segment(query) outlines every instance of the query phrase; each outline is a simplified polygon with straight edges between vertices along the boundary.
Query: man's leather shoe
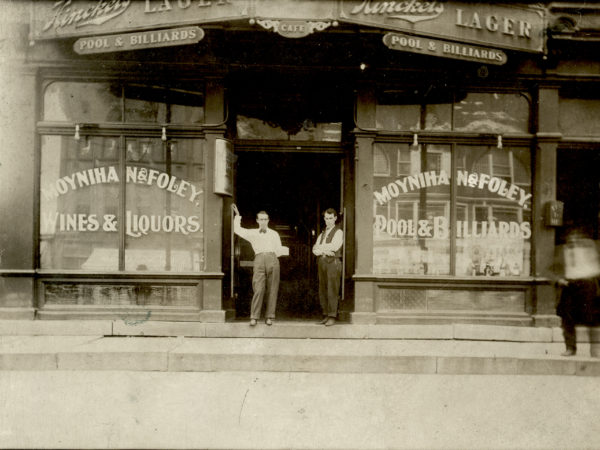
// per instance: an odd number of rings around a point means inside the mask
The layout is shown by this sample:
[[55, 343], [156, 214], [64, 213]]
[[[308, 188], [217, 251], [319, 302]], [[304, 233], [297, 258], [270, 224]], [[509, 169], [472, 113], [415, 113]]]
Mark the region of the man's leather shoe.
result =
[[331, 326], [335, 324], [335, 319], [333, 317], [329, 317], [329, 319], [328, 317], [325, 323], [325, 326]]
[[316, 323], [321, 324], [325, 324], [327, 322], [328, 318], [326, 315], [323, 319]]
[[257, 322], [257, 320], [255, 319], [251, 319], [250, 322], [250, 326], [256, 326]]
[[271, 326], [273, 322], [271, 318], [267, 318], [265, 322], [267, 324], [265, 325]]
[[576, 354], [576, 350], [572, 348], [568, 348], [567, 350], [561, 353], [561, 356], [566, 356], [564, 357], [573, 356]]

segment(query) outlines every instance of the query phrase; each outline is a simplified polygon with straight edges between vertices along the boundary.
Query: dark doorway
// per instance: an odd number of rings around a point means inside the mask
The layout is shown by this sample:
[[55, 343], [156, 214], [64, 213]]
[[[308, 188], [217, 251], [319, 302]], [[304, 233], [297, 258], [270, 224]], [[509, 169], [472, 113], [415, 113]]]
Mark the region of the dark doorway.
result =
[[[312, 253], [312, 246], [323, 225], [321, 218], [324, 210], [331, 207], [339, 212], [341, 208], [341, 154], [263, 151], [244, 151], [237, 154], [236, 191], [235, 201], [243, 218], [242, 227], [256, 228], [255, 214], [261, 210], [267, 211], [270, 217], [269, 226], [279, 232], [283, 245], [290, 248], [290, 256], [280, 257], [281, 277], [276, 317], [286, 319], [309, 319], [320, 317], [321, 313], [317, 293], [317, 279], [316, 260]], [[249, 243], [236, 236], [237, 255], [236, 264], [237, 297], [235, 301], [236, 318], [248, 318], [252, 293], [252, 270], [253, 252]]]
[[578, 228], [593, 239], [599, 239], [600, 187], [600, 152], [589, 149], [559, 149], [557, 159], [557, 199], [564, 202], [564, 211], [562, 232], [557, 234], [557, 243], [562, 243], [565, 233], [572, 228]]

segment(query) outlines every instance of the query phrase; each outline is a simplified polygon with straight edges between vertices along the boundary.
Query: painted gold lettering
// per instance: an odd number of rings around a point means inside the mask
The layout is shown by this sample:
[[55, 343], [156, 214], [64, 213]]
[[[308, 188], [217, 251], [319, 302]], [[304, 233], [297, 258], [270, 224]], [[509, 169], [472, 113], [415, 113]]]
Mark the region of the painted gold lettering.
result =
[[513, 28], [514, 24], [514, 20], [510, 18], [506, 17], [505, 17], [503, 21], [503, 34], [510, 35], [514, 35], [514, 30]]
[[404, 180], [397, 180], [395, 181], [400, 187], [404, 193], [408, 192], [406, 178], [402, 179]]
[[513, 200], [516, 200], [516, 196], [519, 191], [519, 189], [516, 185], [512, 184], [509, 189], [507, 193], [506, 198]]
[[443, 5], [436, 1], [430, 2], [426, 2], [417, 0], [403, 1], [389, 1], [375, 2], [371, 0], [363, 0], [360, 4], [354, 7], [350, 12], [351, 15], [362, 14], [368, 15], [401, 14], [408, 16], [412, 15], [417, 17], [421, 16], [438, 15], [442, 13], [444, 9]]
[[158, 9], [159, 12], [168, 11], [172, 10], [172, 8], [169, 0], [162, 0], [162, 4]]
[[145, 0], [145, 8], [144, 12], [146, 13], [150, 13], [158, 11], [156, 7], [151, 7], [151, 0]]
[[498, 20], [496, 16], [492, 15], [491, 15], [486, 18], [486, 28], [490, 31], [495, 33], [498, 29]]
[[519, 197], [520, 197], [518, 202], [521, 206], [525, 207], [525, 202], [532, 197], [532, 194], [528, 194], [522, 189], [520, 189], [519, 192]]
[[461, 27], [465, 27], [467, 26], [463, 21], [463, 10], [459, 8], [457, 8], [456, 11], [456, 25]]
[[531, 31], [532, 27], [531, 23], [524, 21], [520, 21], [519, 24], [519, 36], [522, 37], [531, 38]]
[[479, 16], [477, 12], [474, 12], [473, 15], [470, 25], [471, 28], [481, 29], [482, 28], [481, 23]]

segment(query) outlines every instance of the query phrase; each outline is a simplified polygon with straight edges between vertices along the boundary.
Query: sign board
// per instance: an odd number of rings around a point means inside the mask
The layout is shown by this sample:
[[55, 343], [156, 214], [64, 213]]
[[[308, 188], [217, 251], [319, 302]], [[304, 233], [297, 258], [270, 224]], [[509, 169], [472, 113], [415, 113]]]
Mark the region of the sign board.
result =
[[544, 48], [545, 29], [544, 8], [534, 5], [487, 2], [443, 1], [311, 0], [82, 0], [37, 0], [32, 3], [32, 17], [31, 30], [33, 39], [47, 39], [67, 37], [78, 37], [191, 25], [248, 20], [256, 21], [260, 20], [285, 23], [286, 33], [292, 33], [288, 38], [306, 32], [298, 21], [307, 22], [353, 23], [376, 28], [499, 48], [541, 53]]
[[463, 44], [423, 37], [414, 36], [398, 33], [386, 33], [383, 38], [384, 44], [390, 49], [441, 57], [477, 62], [485, 64], [504, 65], [507, 60], [506, 54], [500, 50], [467, 44]]
[[545, 27], [543, 8], [533, 6], [478, 2], [426, 1], [419, 0], [388, 2], [371, 0], [340, 0], [341, 4], [339, 21], [351, 22], [396, 31], [403, 31], [414, 35], [429, 36], [461, 42], [488, 45], [493, 47], [533, 52], [543, 52]]
[[188, 27], [133, 33], [86, 37], [78, 39], [73, 46], [75, 52], [79, 54], [89, 54], [122, 51], [138, 50], [142, 49], [182, 45], [198, 43], [204, 36], [204, 31], [199, 27]]
[[222, 21], [234, 21], [250, 17], [250, 0], [130, 0], [37, 0], [31, 2], [33, 7], [31, 30], [34, 39], [43, 39], [98, 35], [111, 33], [211, 23]]
[[235, 160], [235, 156], [233, 153], [231, 142], [225, 139], [217, 138], [215, 142], [214, 182], [214, 193], [233, 196], [233, 177], [234, 173], [233, 166]]
[[332, 25], [332, 22], [318, 21], [287, 20], [283, 21], [266, 19], [268, 20], [261, 20], [259, 19], [255, 21], [264, 28], [268, 30], [272, 30], [282, 36], [288, 38], [300, 38], [305, 37], [317, 31], [322, 31]]

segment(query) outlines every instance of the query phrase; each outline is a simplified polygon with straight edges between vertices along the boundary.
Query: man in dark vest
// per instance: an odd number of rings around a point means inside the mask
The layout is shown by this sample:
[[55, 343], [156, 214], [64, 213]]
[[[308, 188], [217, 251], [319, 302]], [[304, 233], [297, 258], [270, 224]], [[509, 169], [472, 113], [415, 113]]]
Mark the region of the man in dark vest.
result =
[[317, 239], [317, 241], [313, 247], [313, 252], [318, 258], [319, 298], [324, 318], [318, 323], [328, 326], [335, 324], [338, 306], [342, 267], [341, 256], [342, 258], [343, 233], [342, 229], [336, 224], [337, 214], [334, 209], [330, 208], [324, 212], [324, 219], [326, 227]]

